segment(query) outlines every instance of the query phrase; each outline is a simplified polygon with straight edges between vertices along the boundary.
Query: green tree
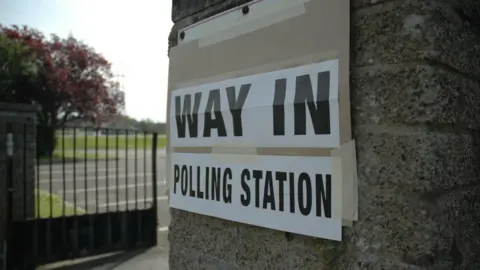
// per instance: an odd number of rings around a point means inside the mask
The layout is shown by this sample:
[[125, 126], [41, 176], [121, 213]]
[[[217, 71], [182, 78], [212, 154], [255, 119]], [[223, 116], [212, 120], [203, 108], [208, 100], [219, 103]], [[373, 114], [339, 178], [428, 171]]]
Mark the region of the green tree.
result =
[[[71, 36], [63, 38], [53, 35], [48, 39], [38, 30], [25, 26], [21, 28], [16, 26], [8, 27], [0, 27], [0, 34], [4, 37], [6, 45], [5, 55], [11, 59], [9, 66], [5, 73], [7, 85], [0, 94], [0, 99], [20, 103], [34, 104], [39, 107], [38, 116], [39, 126], [37, 130], [39, 135], [38, 151], [40, 155], [47, 155], [52, 153], [56, 145], [55, 129], [74, 119], [84, 119], [98, 123], [108, 121], [118, 114], [124, 106], [124, 93], [120, 89], [111, 70], [111, 63], [92, 48]], [[35, 75], [26, 80], [19, 77], [18, 73], [29, 74], [29, 65], [22, 62], [33, 63]], [[30, 57], [34, 57], [32, 62], [27, 61]], [[11, 48], [12, 44], [16, 45]]]
[[15, 88], [17, 81], [25, 81], [33, 82], [37, 73], [34, 54], [29, 49], [29, 48], [20, 42], [9, 38], [4, 34], [0, 32], [0, 96], [2, 97], [2, 101], [14, 101], [14, 97], [17, 90]]

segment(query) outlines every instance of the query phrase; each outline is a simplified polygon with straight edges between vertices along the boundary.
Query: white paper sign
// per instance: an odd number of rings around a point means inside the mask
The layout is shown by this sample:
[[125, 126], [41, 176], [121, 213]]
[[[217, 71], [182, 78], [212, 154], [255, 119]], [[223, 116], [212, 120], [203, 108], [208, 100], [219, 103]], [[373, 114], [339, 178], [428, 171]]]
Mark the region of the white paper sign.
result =
[[336, 194], [340, 194], [337, 189], [336, 181], [341, 181], [332, 174], [332, 157], [260, 156], [253, 156], [247, 157], [253, 160], [247, 164], [232, 161], [236, 156], [229, 155], [224, 158], [207, 154], [171, 153], [170, 172], [170, 203], [171, 207], [225, 219], [278, 230], [334, 240], [341, 240], [341, 230], [342, 222], [341, 217], [334, 217], [335, 204], [340, 201]]
[[338, 90], [338, 60], [331, 60], [322, 62], [260, 74], [231, 79], [219, 82], [175, 90], [171, 93], [170, 120], [170, 138], [172, 147], [180, 146], [184, 147], [205, 146], [233, 142], [246, 143], [264, 147], [301, 147], [334, 148], [340, 146]]

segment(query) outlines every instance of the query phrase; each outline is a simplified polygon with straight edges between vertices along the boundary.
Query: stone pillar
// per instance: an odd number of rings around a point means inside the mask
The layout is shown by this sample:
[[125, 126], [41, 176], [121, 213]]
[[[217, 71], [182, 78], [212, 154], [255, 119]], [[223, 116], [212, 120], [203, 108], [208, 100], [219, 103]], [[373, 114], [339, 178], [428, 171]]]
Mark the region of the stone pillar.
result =
[[0, 240], [4, 239], [6, 215], [8, 210], [7, 199], [7, 158], [6, 143], [8, 130], [6, 129], [11, 123], [14, 144], [13, 153], [13, 219], [18, 220], [33, 217], [35, 213], [35, 203], [34, 198], [36, 162], [36, 107], [28, 105], [5, 103], [0, 103]]
[[[170, 269], [425, 269], [480, 269], [480, 156], [480, 135], [477, 131], [480, 127], [480, 56], [480, 5], [473, 1], [379, 1], [353, 0], [351, 19], [351, 91], [353, 134], [356, 141], [359, 183], [359, 220], [353, 227], [344, 229], [344, 240], [340, 243], [300, 236], [287, 239], [284, 233], [175, 210], [171, 211], [170, 246]], [[169, 39], [170, 46], [175, 46], [177, 33], [179, 29], [249, 1], [185, 1], [173, 0], [172, 18], [175, 24]]]

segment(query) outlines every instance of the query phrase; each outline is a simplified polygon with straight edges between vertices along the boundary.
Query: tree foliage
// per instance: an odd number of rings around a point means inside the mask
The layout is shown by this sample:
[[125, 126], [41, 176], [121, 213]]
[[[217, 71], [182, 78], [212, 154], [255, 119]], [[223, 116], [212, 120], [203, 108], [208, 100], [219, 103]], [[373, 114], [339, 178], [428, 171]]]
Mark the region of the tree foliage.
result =
[[8, 101], [13, 99], [12, 95], [14, 90], [12, 89], [16, 81], [28, 80], [36, 77], [36, 68], [33, 56], [29, 49], [20, 42], [10, 39], [2, 33], [0, 33], [0, 96], [4, 97], [2, 100], [4, 99]]
[[52, 34], [49, 40], [38, 30], [26, 26], [22, 27], [15, 26], [7, 27], [0, 25], [0, 62], [1, 66], [0, 75], [0, 101], [30, 104], [38, 105], [37, 150], [39, 155], [51, 155], [56, 145], [55, 129], [73, 119], [84, 119], [98, 124], [107, 121], [118, 114], [124, 106], [124, 94], [120, 89], [111, 70], [111, 64], [100, 54], [93, 49], [72, 36], [61, 38]]
[[[38, 30], [25, 26], [20, 28], [16, 26], [8, 27], [0, 26], [0, 32], [2, 36], [7, 38], [10, 42], [28, 49], [13, 49], [19, 51], [19, 56], [28, 56], [31, 61], [26, 61], [34, 64], [35, 73], [23, 71], [19, 73], [29, 76], [29, 80], [12, 78], [6, 90], [2, 90], [0, 99], [22, 103], [35, 104], [39, 106], [39, 122], [46, 126], [56, 127], [62, 125], [71, 118], [82, 118], [98, 122], [107, 120], [118, 113], [124, 107], [124, 93], [120, 90], [111, 70], [111, 64], [100, 54], [90, 47], [71, 36], [63, 39], [53, 34], [49, 40]], [[19, 63], [17, 58], [14, 62]]]

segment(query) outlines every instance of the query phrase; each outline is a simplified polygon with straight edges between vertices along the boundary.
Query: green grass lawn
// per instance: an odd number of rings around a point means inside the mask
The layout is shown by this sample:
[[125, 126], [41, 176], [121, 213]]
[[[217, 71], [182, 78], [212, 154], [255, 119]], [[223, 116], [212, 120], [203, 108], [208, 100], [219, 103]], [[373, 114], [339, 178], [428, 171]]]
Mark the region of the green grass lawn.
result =
[[[35, 190], [35, 201], [37, 205], [35, 207], [35, 213], [36, 217], [42, 218], [53, 217], [57, 217], [67, 215], [74, 215], [74, 209], [71, 205], [67, 204], [64, 205], [64, 201], [60, 197], [41, 190]], [[84, 210], [77, 208], [77, 214], [84, 214], [85, 212]]]
[[[62, 149], [71, 150], [75, 147], [77, 151], [85, 149], [94, 149], [97, 147], [100, 149], [113, 149], [117, 148], [124, 149], [134, 149], [136, 145], [139, 150], [144, 148], [149, 149], [153, 148], [152, 139], [151, 135], [144, 136], [143, 134], [136, 137], [136, 139], [134, 135], [117, 135], [119, 136], [113, 135], [106, 136], [104, 135], [96, 137], [97, 136], [77, 136], [74, 140], [73, 136], [66, 136], [63, 138], [60, 136], [57, 137], [57, 148], [60, 152]], [[158, 138], [157, 148], [161, 148], [165, 147], [166, 141], [166, 136], [159, 135]]]

